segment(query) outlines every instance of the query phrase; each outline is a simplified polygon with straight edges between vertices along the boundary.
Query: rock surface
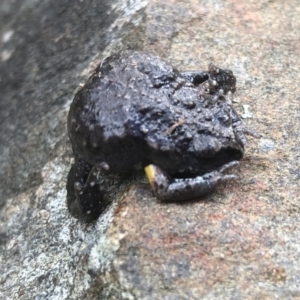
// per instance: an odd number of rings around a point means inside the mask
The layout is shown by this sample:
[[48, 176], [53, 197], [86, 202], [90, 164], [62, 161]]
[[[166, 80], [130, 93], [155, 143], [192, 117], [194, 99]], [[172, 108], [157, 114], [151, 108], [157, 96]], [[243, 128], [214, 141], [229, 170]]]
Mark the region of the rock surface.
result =
[[[61, 1], [56, 6], [49, 1], [18, 0], [12, 1], [5, 0], [0, 3], [0, 193], [2, 207], [0, 217], [0, 298], [9, 299], [249, 299], [300, 299], [299, 188], [300, 146], [300, 90], [298, 82], [300, 78], [299, 1], [218, 1], [163, 1], [104, 1], [100, 7], [97, 1]], [[181, 70], [205, 69], [209, 62], [232, 69], [238, 81], [235, 106], [248, 125], [255, 128], [263, 137], [259, 140], [249, 139], [245, 157], [236, 171], [241, 179], [221, 187], [213, 194], [201, 200], [184, 204], [160, 204], [152, 195], [143, 175], [121, 186], [114, 203], [96, 222], [86, 225], [70, 217], [65, 206], [65, 183], [71, 160], [71, 153], [66, 131], [66, 118], [70, 102], [80, 84], [84, 82], [99, 61], [113, 51], [127, 48], [149, 50], [166, 59]]]

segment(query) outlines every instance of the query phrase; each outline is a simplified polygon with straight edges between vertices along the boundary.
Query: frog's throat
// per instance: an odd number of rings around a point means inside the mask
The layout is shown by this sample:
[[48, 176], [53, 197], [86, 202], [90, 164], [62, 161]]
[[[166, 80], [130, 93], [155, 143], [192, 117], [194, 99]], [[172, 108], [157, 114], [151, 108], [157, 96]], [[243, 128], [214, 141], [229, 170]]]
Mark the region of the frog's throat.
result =
[[155, 187], [155, 180], [156, 170], [154, 165], [149, 165], [144, 168], [145, 172], [150, 184], [152, 189], [156, 188]]

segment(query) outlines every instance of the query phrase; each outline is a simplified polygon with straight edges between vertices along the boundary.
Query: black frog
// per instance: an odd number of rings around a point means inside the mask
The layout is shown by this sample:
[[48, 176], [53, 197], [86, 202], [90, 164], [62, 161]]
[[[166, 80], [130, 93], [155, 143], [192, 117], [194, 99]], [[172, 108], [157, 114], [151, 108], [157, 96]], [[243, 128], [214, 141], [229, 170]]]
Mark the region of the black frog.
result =
[[152, 188], [157, 198], [163, 201], [185, 201], [200, 197], [210, 192], [222, 182], [237, 178], [232, 174], [226, 174], [226, 171], [234, 167], [243, 156], [246, 142], [245, 134], [259, 136], [255, 132], [244, 126], [231, 104], [232, 96], [236, 89], [236, 80], [231, 70], [221, 69], [210, 63], [207, 71], [191, 72], [181, 72], [156, 56], [145, 52], [125, 51], [106, 58], [99, 66], [82, 89], [76, 95], [71, 105], [68, 120], [68, 131], [76, 161], [72, 166], [68, 176], [67, 189], [67, 202], [70, 213], [75, 217], [85, 221], [95, 220], [106, 207], [109, 201], [105, 195], [115, 174], [125, 175], [137, 169], [145, 169]]

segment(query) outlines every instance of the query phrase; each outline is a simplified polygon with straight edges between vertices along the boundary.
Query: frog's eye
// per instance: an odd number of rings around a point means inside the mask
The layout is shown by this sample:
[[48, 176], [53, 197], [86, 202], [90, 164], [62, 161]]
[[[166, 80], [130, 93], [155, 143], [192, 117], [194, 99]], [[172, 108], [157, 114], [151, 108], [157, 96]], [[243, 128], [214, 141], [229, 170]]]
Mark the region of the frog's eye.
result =
[[199, 85], [209, 80], [209, 78], [208, 74], [203, 72], [203, 73], [196, 74], [192, 79], [189, 80], [195, 85]]

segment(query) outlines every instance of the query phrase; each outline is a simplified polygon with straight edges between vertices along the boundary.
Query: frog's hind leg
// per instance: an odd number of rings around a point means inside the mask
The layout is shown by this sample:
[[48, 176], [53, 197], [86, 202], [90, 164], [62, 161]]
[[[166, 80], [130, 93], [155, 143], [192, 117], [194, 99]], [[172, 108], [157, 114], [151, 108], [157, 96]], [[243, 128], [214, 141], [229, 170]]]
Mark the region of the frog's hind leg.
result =
[[108, 168], [107, 164], [97, 164], [96, 166], [92, 167], [88, 164], [81, 158], [76, 158], [76, 162], [72, 166], [70, 171], [68, 175], [67, 186], [67, 203], [69, 211], [74, 217], [84, 221], [89, 222], [97, 218], [106, 207], [109, 201], [105, 198], [105, 184], [99, 181], [98, 176], [101, 171]]
[[233, 161], [224, 165], [217, 170], [194, 178], [180, 179], [172, 179], [162, 170], [158, 167], [154, 165], [150, 165], [145, 168], [145, 171], [148, 178], [153, 191], [158, 199], [162, 201], [177, 202], [181, 201], [185, 201], [195, 199], [205, 195], [213, 191], [220, 183], [229, 181], [237, 178], [237, 176], [232, 174], [225, 174], [225, 172], [229, 170], [238, 165], [238, 161]]

